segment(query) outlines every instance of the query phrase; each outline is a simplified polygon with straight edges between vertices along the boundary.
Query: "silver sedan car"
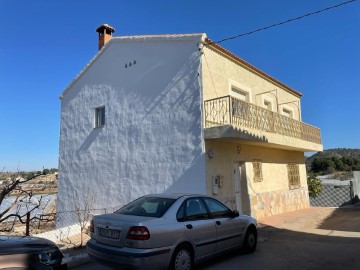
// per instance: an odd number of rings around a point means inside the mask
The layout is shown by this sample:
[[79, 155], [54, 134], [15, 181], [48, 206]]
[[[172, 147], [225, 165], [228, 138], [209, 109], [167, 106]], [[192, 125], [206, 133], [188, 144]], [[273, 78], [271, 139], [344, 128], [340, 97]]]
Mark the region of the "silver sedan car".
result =
[[89, 256], [97, 262], [113, 267], [143, 269], [191, 269], [193, 265], [234, 249], [242, 248], [247, 252], [254, 252], [257, 244], [257, 223], [254, 218], [244, 215], [239, 215], [238, 211], [233, 211], [217, 200], [209, 196], [188, 194], [158, 194], [144, 196], [126, 205], [114, 213], [94, 216], [90, 227], [91, 237], [86, 246]]

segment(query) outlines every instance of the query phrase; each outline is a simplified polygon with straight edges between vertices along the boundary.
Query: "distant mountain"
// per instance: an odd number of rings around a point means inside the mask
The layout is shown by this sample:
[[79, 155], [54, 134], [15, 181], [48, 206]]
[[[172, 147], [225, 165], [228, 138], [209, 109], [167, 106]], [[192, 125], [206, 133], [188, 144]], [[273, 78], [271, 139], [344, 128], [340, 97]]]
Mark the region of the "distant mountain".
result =
[[346, 157], [350, 157], [359, 158], [360, 160], [360, 149], [354, 148], [355, 149], [349, 148], [336, 148], [334, 149], [329, 149], [322, 151], [324, 152], [319, 152], [307, 158], [306, 159], [306, 164], [309, 165], [310, 165], [312, 161], [316, 158], [321, 157], [339, 157], [337, 158]]

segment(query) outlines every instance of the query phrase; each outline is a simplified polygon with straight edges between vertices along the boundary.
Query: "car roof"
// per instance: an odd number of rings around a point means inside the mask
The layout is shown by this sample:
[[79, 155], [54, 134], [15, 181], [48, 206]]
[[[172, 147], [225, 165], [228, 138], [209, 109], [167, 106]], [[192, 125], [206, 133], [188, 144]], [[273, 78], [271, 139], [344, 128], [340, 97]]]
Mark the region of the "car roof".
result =
[[143, 196], [146, 197], [154, 197], [165, 198], [174, 199], [178, 199], [182, 197], [209, 197], [209, 196], [202, 194], [183, 193], [161, 193], [159, 194], [150, 194]]

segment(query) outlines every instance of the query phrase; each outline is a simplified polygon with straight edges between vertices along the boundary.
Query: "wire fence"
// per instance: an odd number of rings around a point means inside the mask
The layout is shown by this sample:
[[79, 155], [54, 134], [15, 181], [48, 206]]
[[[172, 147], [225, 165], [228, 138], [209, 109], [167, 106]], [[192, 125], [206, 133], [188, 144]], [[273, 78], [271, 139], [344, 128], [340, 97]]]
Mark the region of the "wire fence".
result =
[[72, 211], [56, 212], [44, 214], [34, 214], [28, 213], [18, 218], [15, 217], [7, 220], [0, 223], [0, 235], [11, 235], [34, 236], [45, 238], [54, 242], [58, 245], [60, 249], [65, 249], [81, 247], [86, 245], [86, 243], [90, 238], [89, 228], [90, 222], [93, 216], [102, 214], [113, 213], [121, 207], [110, 207], [112, 208], [79, 210]]
[[348, 181], [348, 183], [342, 183], [346, 181], [334, 180], [334, 184], [326, 183], [322, 183], [322, 192], [318, 194], [316, 198], [310, 197], [310, 205], [320, 207], [339, 207], [349, 205], [355, 203], [354, 199], [354, 195], [352, 181]]

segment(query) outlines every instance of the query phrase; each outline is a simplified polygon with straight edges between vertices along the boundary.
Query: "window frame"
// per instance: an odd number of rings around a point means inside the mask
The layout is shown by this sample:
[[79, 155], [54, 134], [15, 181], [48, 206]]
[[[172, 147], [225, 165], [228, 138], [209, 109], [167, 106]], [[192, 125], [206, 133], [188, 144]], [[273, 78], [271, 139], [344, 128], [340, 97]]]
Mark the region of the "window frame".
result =
[[[210, 216], [210, 218], [214, 219], [219, 218], [227, 218], [231, 215], [232, 211], [231, 209], [221, 202], [213, 198], [209, 197], [203, 197], [202, 199], [205, 205]], [[210, 208], [210, 207], [206, 201], [206, 200], [213, 201], [224, 207], [226, 210], [227, 211], [217, 212], [212, 212]]]
[[[114, 213], [119, 214], [131, 216], [140, 216], [157, 218], [161, 218], [169, 209], [176, 201], [176, 199], [167, 198], [159, 197], [154, 196], [154, 197], [143, 196], [139, 198], [122, 207], [116, 211]], [[154, 212], [148, 212], [146, 211], [147, 209], [142, 207], [146, 203], [158, 203], [157, 209], [158, 208], [159, 208], [159, 203], [163, 204], [162, 207]], [[141, 210], [146, 210], [144, 211], [140, 211], [140, 207], [141, 208], [143, 208]]]
[[[242, 89], [238, 88], [234, 86], [232, 86], [231, 91], [231, 95], [236, 98], [242, 101], [248, 102], [249, 104], [249, 98], [250, 100], [249, 93], [250, 92], [245, 91]], [[244, 96], [244, 100], [243, 98]]]
[[[228, 79], [229, 95], [233, 97], [241, 100], [245, 102], [252, 103], [252, 92], [251, 88], [243, 84], [238, 82], [231, 79]], [[241, 92], [246, 94], [246, 100], [239, 98], [240, 93], [239, 95], [237, 92]]]
[[[210, 216], [209, 210], [205, 202], [204, 202], [202, 197], [191, 197], [193, 198], [189, 198], [184, 201], [179, 208], [176, 214], [177, 221], [180, 222], [193, 221], [202, 220], [206, 220], [211, 219], [211, 214]], [[199, 200], [199, 203], [201, 203], [206, 211], [206, 213], [204, 213], [205, 216], [201, 218], [197, 218], [194, 216], [187, 216], [187, 202], [193, 200]], [[177, 217], [181, 209], [182, 213], [182, 217]]]
[[105, 126], [106, 124], [106, 116], [105, 105], [103, 105], [95, 108], [94, 124], [94, 128], [101, 128]]
[[[281, 113], [282, 115], [291, 119], [296, 119], [295, 116], [295, 111], [293, 107], [287, 106], [285, 105], [281, 105]], [[289, 117], [287, 114], [285, 111], [286, 111], [290, 112]]]
[[[275, 111], [275, 103], [273, 98], [268, 96], [262, 96], [261, 100], [261, 104], [263, 108], [273, 112]], [[270, 107], [272, 108], [269, 109], [266, 103], [270, 104]]]

